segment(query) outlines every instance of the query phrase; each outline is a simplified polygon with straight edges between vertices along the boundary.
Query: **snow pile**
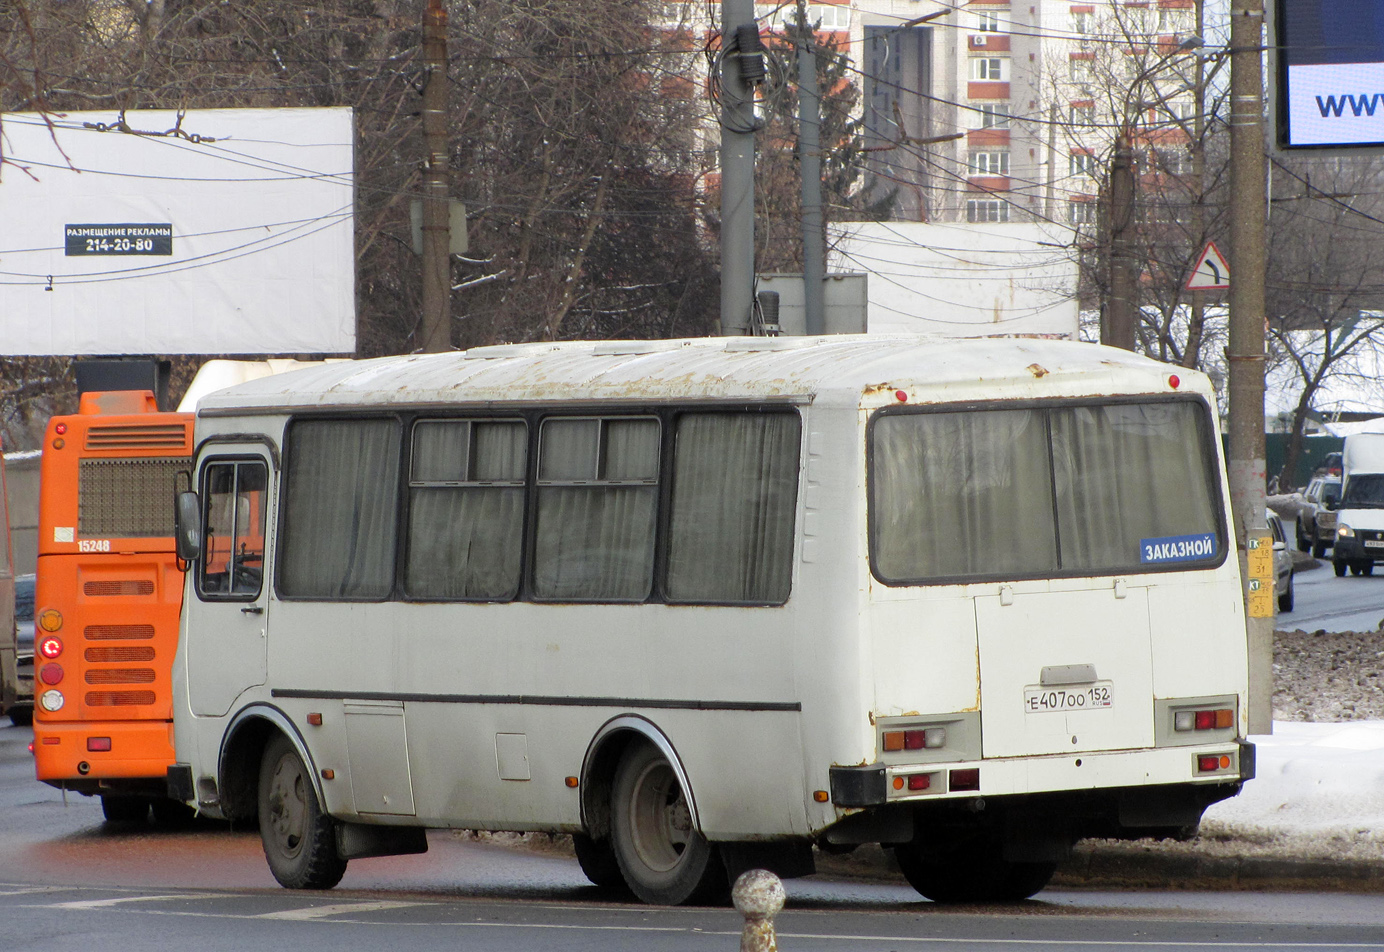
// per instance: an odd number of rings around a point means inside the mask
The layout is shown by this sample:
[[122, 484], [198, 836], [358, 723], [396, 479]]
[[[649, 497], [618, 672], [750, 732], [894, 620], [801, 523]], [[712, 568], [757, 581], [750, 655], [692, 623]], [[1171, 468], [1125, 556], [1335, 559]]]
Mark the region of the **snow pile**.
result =
[[1275, 722], [1273, 734], [1249, 738], [1258, 746], [1257, 779], [1247, 783], [1239, 796], [1208, 808], [1196, 844], [1204, 848], [1216, 843], [1239, 846], [1233, 851], [1250, 854], [1268, 852], [1307, 857], [1371, 860], [1384, 859], [1384, 720], [1337, 723]]

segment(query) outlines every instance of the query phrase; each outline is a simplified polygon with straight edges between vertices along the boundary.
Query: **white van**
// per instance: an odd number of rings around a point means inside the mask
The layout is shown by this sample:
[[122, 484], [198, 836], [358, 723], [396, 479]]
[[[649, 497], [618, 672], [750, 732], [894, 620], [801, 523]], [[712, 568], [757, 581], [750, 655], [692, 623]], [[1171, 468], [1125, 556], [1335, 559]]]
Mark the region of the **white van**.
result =
[[1332, 559], [1336, 577], [1344, 576], [1348, 568], [1355, 575], [1371, 575], [1375, 563], [1384, 559], [1384, 433], [1363, 433], [1347, 436], [1344, 446], [1341, 499], [1333, 505], [1336, 509], [1336, 533]]

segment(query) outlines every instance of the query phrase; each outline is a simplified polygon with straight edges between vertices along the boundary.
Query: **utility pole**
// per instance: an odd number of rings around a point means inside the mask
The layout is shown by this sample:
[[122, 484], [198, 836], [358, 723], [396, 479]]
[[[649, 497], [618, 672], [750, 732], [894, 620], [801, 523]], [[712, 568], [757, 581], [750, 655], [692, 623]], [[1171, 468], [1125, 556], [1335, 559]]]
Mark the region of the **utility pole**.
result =
[[[1198, 50], [1194, 66], [1194, 108], [1192, 138], [1192, 177], [1195, 184], [1195, 200], [1192, 207], [1192, 231], [1201, 245], [1206, 241], [1205, 187], [1205, 61]], [[1190, 315], [1188, 337], [1182, 364], [1192, 369], [1198, 366], [1205, 325], [1204, 292], [1195, 289], [1191, 294]], [[1204, 0], [1195, 0], [1195, 36], [1205, 38]]]
[[1230, 233], [1232, 272], [1229, 296], [1229, 411], [1228, 470], [1235, 529], [1246, 587], [1247, 631], [1249, 662], [1249, 732], [1270, 733], [1272, 726], [1273, 551], [1265, 517], [1264, 373], [1265, 369], [1265, 219], [1266, 215], [1262, 67], [1263, 0], [1232, 0], [1230, 40]]
[[799, 163], [801, 179], [801, 213], [805, 322], [805, 331], [808, 336], [824, 334], [826, 330], [824, 304], [825, 256], [823, 230], [823, 210], [821, 188], [821, 158], [820, 137], [821, 115], [813, 27], [808, 21], [806, 0], [798, 0], [797, 7], [799, 21], [804, 30], [797, 53], [799, 90]]
[[720, 61], [721, 132], [721, 333], [728, 335], [750, 334], [754, 279], [754, 182], [756, 121], [751, 88], [742, 75], [738, 43], [744, 26], [757, 31], [753, 10], [753, 0], [721, 0], [722, 54]]
[[442, 0], [428, 0], [423, 19], [423, 51], [428, 76], [423, 90], [422, 127], [425, 153], [422, 165], [423, 210], [421, 271], [422, 279], [422, 312], [419, 330], [419, 350], [425, 354], [451, 350], [449, 170], [447, 98], [447, 14]]
[[1110, 293], [1101, 329], [1101, 343], [1133, 351], [1135, 347], [1135, 315], [1137, 311], [1137, 280], [1140, 269], [1133, 252], [1132, 234], [1134, 223], [1134, 184], [1131, 133], [1127, 128], [1117, 135], [1110, 175]]

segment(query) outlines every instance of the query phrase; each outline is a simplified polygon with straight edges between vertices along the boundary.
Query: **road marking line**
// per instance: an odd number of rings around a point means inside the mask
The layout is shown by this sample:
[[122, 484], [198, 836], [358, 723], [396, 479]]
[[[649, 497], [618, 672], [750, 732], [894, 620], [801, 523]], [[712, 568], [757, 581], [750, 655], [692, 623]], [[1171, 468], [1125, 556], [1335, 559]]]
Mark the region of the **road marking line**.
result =
[[365, 901], [295, 909], [257, 915], [248, 918], [290, 920], [313, 920], [344, 913], [376, 911], [417, 906], [424, 904], [411, 902], [373, 901]]
[[47, 893], [76, 891], [79, 887], [65, 886], [47, 886], [19, 887], [11, 889], [0, 887], [0, 897], [11, 896], [18, 896]]
[[125, 895], [111, 899], [78, 899], [72, 902], [56, 902], [47, 908], [54, 909], [104, 909], [122, 902], [166, 902], [170, 899], [187, 899], [187, 893], [177, 895]]

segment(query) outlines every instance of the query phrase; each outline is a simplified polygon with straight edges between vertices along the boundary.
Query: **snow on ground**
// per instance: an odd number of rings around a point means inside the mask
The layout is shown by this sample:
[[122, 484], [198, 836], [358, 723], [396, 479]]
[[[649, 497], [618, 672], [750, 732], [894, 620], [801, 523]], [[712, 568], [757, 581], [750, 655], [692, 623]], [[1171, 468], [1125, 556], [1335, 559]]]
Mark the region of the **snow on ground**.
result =
[[1333, 723], [1274, 721], [1273, 734], [1250, 737], [1257, 747], [1257, 777], [1246, 784], [1239, 796], [1212, 806], [1205, 813], [1200, 836], [1192, 843], [1204, 847], [1238, 844], [1241, 855], [1275, 853], [1297, 856], [1366, 860], [1384, 860], [1384, 719]]

